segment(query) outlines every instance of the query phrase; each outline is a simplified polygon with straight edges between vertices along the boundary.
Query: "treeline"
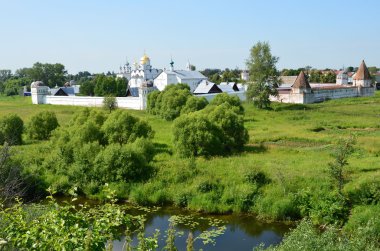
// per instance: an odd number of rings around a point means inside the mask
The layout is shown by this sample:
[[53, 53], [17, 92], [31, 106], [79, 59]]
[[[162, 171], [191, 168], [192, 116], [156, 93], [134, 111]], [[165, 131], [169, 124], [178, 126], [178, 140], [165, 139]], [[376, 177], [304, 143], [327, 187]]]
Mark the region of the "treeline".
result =
[[114, 76], [107, 76], [103, 74], [98, 74], [93, 77], [84, 77], [80, 79], [77, 83], [80, 87], [80, 94], [86, 96], [114, 96], [121, 97], [126, 96], [127, 85], [128, 81], [124, 78], [118, 78]]
[[210, 81], [214, 83], [219, 84], [222, 82], [242, 82], [240, 74], [241, 74], [241, 70], [237, 69], [231, 69], [227, 68], [223, 70], [219, 69], [206, 69], [200, 72], [210, 80]]
[[30, 91], [30, 84], [34, 81], [42, 81], [47, 86], [51, 88], [64, 86], [65, 83], [74, 80], [77, 84], [81, 85], [81, 94], [88, 96], [105, 96], [109, 95], [114, 96], [126, 96], [127, 80], [116, 78], [116, 74], [109, 72], [106, 74], [92, 74], [87, 71], [79, 72], [74, 75], [68, 74], [65, 66], [59, 63], [53, 64], [36, 62], [31, 68], [22, 68], [15, 71], [13, 74], [11, 70], [0, 70], [0, 93], [7, 96], [18, 95], [22, 95], [24, 87], [28, 91]]

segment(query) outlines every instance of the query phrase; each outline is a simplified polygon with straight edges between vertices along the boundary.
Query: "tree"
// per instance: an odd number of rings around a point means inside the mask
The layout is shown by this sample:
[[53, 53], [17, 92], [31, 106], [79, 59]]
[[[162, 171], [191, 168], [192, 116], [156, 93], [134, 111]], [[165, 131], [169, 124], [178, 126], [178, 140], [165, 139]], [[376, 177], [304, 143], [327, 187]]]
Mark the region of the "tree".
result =
[[270, 107], [271, 102], [269, 98], [271, 96], [276, 96], [278, 93], [276, 89], [265, 83], [261, 82], [255, 82], [257, 83], [253, 83], [249, 84], [247, 92], [247, 97], [253, 98], [253, 102], [256, 107], [262, 109], [264, 109]]
[[229, 104], [231, 109], [232, 109], [237, 113], [242, 115], [244, 113], [244, 109], [239, 98], [239, 97], [233, 95], [229, 95], [226, 93], [222, 93], [217, 95], [216, 96], [211, 102], [210, 105], [214, 106], [218, 106], [223, 104], [225, 103]]
[[329, 170], [330, 176], [334, 184], [335, 185], [336, 185], [340, 194], [342, 190], [345, 180], [345, 178], [344, 167], [348, 165], [348, 157], [352, 154], [354, 150], [355, 139], [352, 135], [348, 138], [339, 140], [338, 144], [335, 149], [331, 155], [333, 158], [334, 156], [334, 161], [329, 163]]
[[63, 86], [66, 80], [66, 76], [67, 72], [65, 69], [65, 66], [59, 63], [53, 64], [47, 64], [49, 63], [43, 64], [38, 62], [34, 64], [32, 68], [22, 70], [21, 74], [24, 74], [29, 78], [35, 81], [39, 80], [43, 82], [44, 82], [44, 84], [50, 87], [59, 86]]
[[1, 119], [0, 122], [0, 135], [1, 133], [0, 140], [1, 138], [0, 144], [4, 144], [4, 142], [6, 142], [10, 145], [21, 145], [22, 143], [22, 135], [24, 128], [24, 124], [21, 118], [15, 114], [9, 114]]
[[209, 113], [209, 118], [211, 122], [219, 128], [222, 133], [219, 138], [220, 138], [223, 150], [228, 153], [242, 150], [244, 146], [248, 141], [249, 138], [247, 129], [244, 126], [244, 121], [242, 116], [235, 112], [235, 111], [231, 105], [227, 103], [224, 103], [215, 107], [213, 111]]
[[10, 96], [16, 95], [20, 95], [20, 93], [22, 90], [23, 86], [25, 86], [29, 87], [31, 80], [28, 78], [9, 78], [4, 84], [4, 91], [5, 95]]
[[116, 97], [112, 96], [106, 96], [105, 98], [104, 96], [103, 103], [103, 108], [110, 111], [108, 112], [110, 113], [118, 107], [118, 106], [117, 102]]
[[185, 105], [181, 110], [181, 114], [186, 114], [192, 112], [198, 111], [203, 109], [208, 105], [208, 101], [207, 100], [205, 97], [200, 97], [190, 96], [187, 100]]
[[187, 100], [192, 96], [188, 84], [174, 84], [172, 85], [168, 85], [163, 91], [158, 93], [154, 92], [148, 96], [148, 110], [151, 114], [155, 114], [167, 120], [172, 120], [176, 118], [180, 115], [181, 111], [186, 104]]
[[12, 77], [12, 71], [10, 70], [0, 70], [0, 82], [4, 82], [10, 78]]
[[95, 86], [95, 81], [93, 79], [87, 78], [82, 78], [78, 81], [78, 85], [80, 85], [80, 94], [84, 95], [85, 96], [94, 96], [95, 94], [95, 90], [94, 92]]
[[57, 118], [54, 112], [46, 111], [42, 111], [32, 117], [30, 122], [28, 123], [27, 130], [29, 138], [33, 139], [42, 140], [46, 140], [50, 138], [52, 131], [58, 127], [59, 126]]
[[102, 129], [109, 143], [115, 143], [124, 144], [131, 143], [135, 141], [139, 138], [151, 138], [154, 132], [151, 127], [147, 122], [143, 121], [138, 118], [131, 115], [125, 110], [118, 110], [111, 114], [103, 124]]
[[221, 152], [221, 143], [219, 137], [221, 134], [217, 126], [214, 125], [207, 117], [208, 116], [198, 113], [192, 113], [185, 115], [183, 115], [175, 120], [173, 126], [173, 140], [174, 146], [180, 156], [184, 157], [201, 156], [206, 156], [215, 155]]
[[250, 52], [250, 56], [246, 62], [248, 70], [249, 70], [250, 82], [248, 86], [247, 97], [250, 100], [254, 100], [257, 107], [261, 108], [265, 108], [270, 105], [270, 101], [269, 96], [278, 94], [277, 89], [280, 83], [279, 73], [276, 68], [276, 63], [278, 62], [279, 58], [275, 56], [272, 56], [270, 47], [267, 42], [259, 42], [251, 48]]

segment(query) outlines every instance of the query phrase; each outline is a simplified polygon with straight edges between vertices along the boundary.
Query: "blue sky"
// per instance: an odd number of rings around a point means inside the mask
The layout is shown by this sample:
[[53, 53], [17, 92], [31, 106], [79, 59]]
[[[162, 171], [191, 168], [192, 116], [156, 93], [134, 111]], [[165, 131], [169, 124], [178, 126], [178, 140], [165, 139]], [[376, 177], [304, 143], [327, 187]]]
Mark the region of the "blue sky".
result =
[[249, 50], [257, 41], [269, 41], [273, 54], [280, 57], [278, 68], [296, 68], [308, 65], [318, 68], [337, 68], [351, 65], [357, 67], [364, 58], [368, 66], [376, 65], [380, 68], [380, 0], [355, 1], [349, 0], [261, 0], [236, 0], [232, 1], [216, 0], [179, 0], [175, 1], [163, 0], [61, 0], [0, 0], [1, 11], [0, 18], [0, 69], [8, 69], [15, 70], [22, 67], [29, 67], [38, 61], [44, 63], [62, 63], [70, 73], [86, 70], [93, 72], [117, 71], [126, 58], [132, 63], [140, 58], [145, 51], [150, 56], [152, 65], [159, 68], [168, 67], [172, 55], [176, 68], [184, 68], [188, 58], [198, 69], [211, 68], [245, 68], [245, 61], [249, 55]]

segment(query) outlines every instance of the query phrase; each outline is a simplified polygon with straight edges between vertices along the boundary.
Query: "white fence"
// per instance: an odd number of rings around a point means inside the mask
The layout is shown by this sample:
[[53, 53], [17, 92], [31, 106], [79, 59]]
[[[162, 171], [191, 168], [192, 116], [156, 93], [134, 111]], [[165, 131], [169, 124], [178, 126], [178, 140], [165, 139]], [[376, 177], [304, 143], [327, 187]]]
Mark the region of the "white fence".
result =
[[[230, 92], [226, 93], [229, 95], [233, 95], [238, 96], [241, 101], [245, 101], [246, 99], [246, 92], [244, 91], [238, 91], [236, 92]], [[204, 97], [209, 101], [210, 101], [217, 95], [222, 93], [214, 93], [212, 94], [200, 94], [195, 96], [198, 97]]]
[[[83, 106], [90, 107], [101, 107], [103, 104], [103, 97], [99, 97], [77, 96], [53, 96], [47, 95], [46, 98], [46, 104], [59, 105]], [[116, 99], [118, 106], [118, 107], [138, 110], [142, 110], [143, 109], [142, 104], [139, 97], [117, 97]]]

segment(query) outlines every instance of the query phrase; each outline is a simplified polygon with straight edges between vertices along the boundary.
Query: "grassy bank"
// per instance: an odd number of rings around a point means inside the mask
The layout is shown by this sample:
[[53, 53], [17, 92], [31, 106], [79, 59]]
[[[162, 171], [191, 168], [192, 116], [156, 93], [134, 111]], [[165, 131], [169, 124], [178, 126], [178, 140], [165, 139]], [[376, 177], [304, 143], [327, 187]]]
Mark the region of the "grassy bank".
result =
[[[154, 177], [144, 183], [128, 184], [110, 184], [117, 189], [119, 197], [143, 204], [163, 204], [168, 203], [191, 209], [216, 213], [237, 212], [252, 212], [265, 219], [276, 220], [296, 219], [311, 215], [316, 223], [330, 222], [329, 217], [340, 217], [340, 213], [345, 214], [348, 218], [348, 212], [340, 212], [339, 204], [332, 193], [328, 173], [328, 164], [332, 159], [330, 155], [338, 139], [353, 134], [357, 137], [356, 150], [349, 160], [348, 181], [343, 190], [349, 200], [344, 202], [348, 209], [358, 205], [376, 204], [380, 199], [377, 193], [380, 176], [380, 92], [375, 97], [342, 99], [307, 105], [274, 104], [272, 110], [258, 110], [250, 104], [245, 104], [245, 125], [249, 132], [250, 140], [243, 153], [231, 156], [221, 156], [212, 158], [182, 159], [173, 154], [171, 129], [172, 123], [148, 114], [143, 111], [129, 111], [134, 115], [148, 121], [155, 131], [154, 143], [158, 152], [154, 159], [153, 164], [157, 171]], [[32, 105], [30, 98], [19, 97], [13, 98], [0, 97], [0, 116], [9, 113], [18, 113], [27, 123], [32, 115], [44, 109], [56, 112], [61, 127], [66, 125], [78, 107], [42, 105]], [[29, 141], [25, 139], [25, 145], [18, 147], [21, 154], [30, 155], [44, 142]], [[330, 209], [332, 204], [337, 205], [338, 209], [332, 213]]]

